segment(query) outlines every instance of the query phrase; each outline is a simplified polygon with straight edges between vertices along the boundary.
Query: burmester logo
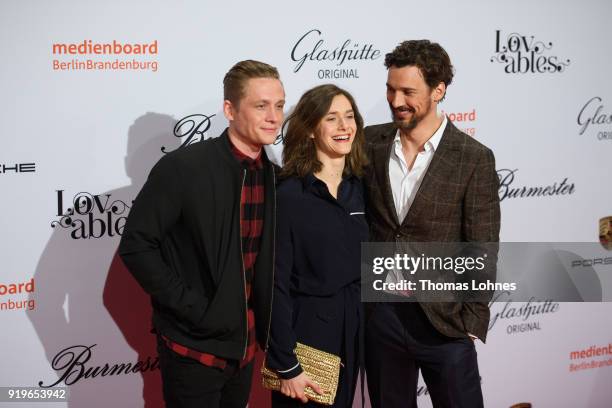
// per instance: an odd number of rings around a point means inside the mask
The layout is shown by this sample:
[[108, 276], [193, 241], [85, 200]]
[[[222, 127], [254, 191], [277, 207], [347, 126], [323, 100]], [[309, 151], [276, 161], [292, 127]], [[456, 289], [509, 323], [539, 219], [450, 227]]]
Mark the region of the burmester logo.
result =
[[71, 206], [66, 209], [64, 190], [56, 190], [57, 206], [57, 219], [51, 222], [51, 227], [69, 231], [72, 239], [95, 239], [122, 235], [123, 231], [131, 205], [122, 200], [113, 198], [111, 194], [96, 195], [86, 192], [80, 192], [74, 195], [70, 201]]
[[[209, 115], [201, 114], [191, 114], [180, 119], [175, 125], [173, 129], [173, 135], [182, 141], [179, 147], [179, 149], [195, 143], [201, 142], [211, 137], [207, 132], [210, 130], [211, 124], [211, 120], [216, 114]], [[160, 150], [164, 153], [169, 153], [170, 151], [164, 144]]]
[[520, 198], [543, 197], [570, 195], [575, 192], [575, 184], [566, 177], [562, 180], [558, 182], [556, 181], [546, 185], [522, 186], [516, 186], [515, 182], [517, 178], [518, 169], [499, 169], [497, 172], [499, 180], [499, 193], [500, 201], [507, 199]]
[[51, 365], [52, 369], [57, 372], [58, 378], [47, 383], [41, 380], [37, 384], [43, 388], [53, 387], [62, 384], [69, 386], [83, 380], [93, 379], [97, 377], [117, 376], [143, 373], [153, 371], [159, 369], [159, 360], [157, 356], [149, 356], [143, 361], [130, 362], [108, 363], [96, 366], [89, 363], [93, 355], [93, 350], [96, 344], [88, 346], [82, 345], [76, 345], [65, 348], [58, 352], [52, 360]]
[[76, 43], [53, 43], [51, 47], [53, 57], [52, 62], [52, 70], [57, 71], [146, 71], [157, 72], [158, 68], [157, 57], [159, 48], [157, 40], [147, 43], [133, 43], [114, 40], [110, 42], [96, 42], [87, 39]]
[[328, 40], [324, 35], [322, 31], [318, 29], [311, 29], [302, 35], [296, 42], [291, 51], [291, 59], [296, 63], [294, 67], [294, 72], [297, 73], [309, 65], [324, 66], [317, 70], [317, 78], [322, 79], [355, 78], [359, 78], [359, 73], [355, 63], [376, 60], [381, 56], [380, 50], [374, 47], [371, 43], [355, 41], [349, 38], [341, 40]]
[[509, 34], [504, 34], [500, 30], [496, 30], [495, 35], [495, 54], [490, 58], [490, 62], [502, 64], [505, 72], [509, 74], [546, 73], [562, 73], [570, 64], [570, 60], [552, 54], [553, 43], [549, 41], [542, 41], [533, 35], [524, 35], [517, 32], [513, 32]]
[[[213, 114], [190, 114], [177, 121], [172, 131], [173, 135], [180, 140], [180, 145], [176, 150], [183, 148], [192, 144], [201, 142], [208, 139], [215, 137], [219, 135], [211, 135], [208, 131], [210, 130], [212, 123], [212, 119], [217, 115]], [[283, 134], [280, 133], [273, 144], [276, 145], [283, 143]], [[163, 154], [171, 152], [172, 150], [163, 145], [160, 149]]]

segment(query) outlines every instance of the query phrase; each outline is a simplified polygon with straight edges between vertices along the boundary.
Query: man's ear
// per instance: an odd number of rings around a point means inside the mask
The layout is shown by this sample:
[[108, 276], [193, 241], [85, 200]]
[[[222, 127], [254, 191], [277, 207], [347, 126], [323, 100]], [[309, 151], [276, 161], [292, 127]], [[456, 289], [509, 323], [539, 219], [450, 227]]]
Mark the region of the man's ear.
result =
[[235, 107], [232, 103], [232, 102], [228, 100], [224, 100], [223, 105], [223, 111], [224, 115], [228, 121], [230, 121], [234, 120], [235, 112]]
[[433, 101], [438, 103], [444, 98], [446, 91], [446, 86], [444, 82], [440, 82], [433, 90], [432, 93], [432, 97]]

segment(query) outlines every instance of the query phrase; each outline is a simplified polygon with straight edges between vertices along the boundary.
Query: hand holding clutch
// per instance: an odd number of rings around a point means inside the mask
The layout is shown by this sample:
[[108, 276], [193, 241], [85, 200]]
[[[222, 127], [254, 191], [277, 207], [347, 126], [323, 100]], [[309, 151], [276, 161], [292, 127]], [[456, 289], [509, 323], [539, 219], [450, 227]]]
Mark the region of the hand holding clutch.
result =
[[[318, 385], [319, 389], [317, 390], [307, 384], [302, 389], [303, 392], [309, 399], [325, 405], [333, 405], [338, 387], [339, 374], [341, 362], [339, 357], [330, 353], [325, 352], [297, 342], [297, 346], [294, 351], [307, 379]], [[266, 367], [265, 362], [261, 369], [263, 387], [275, 391], [281, 391], [282, 384], [280, 379], [277, 374]]]
[[295, 398], [299, 399], [304, 403], [308, 402], [308, 398], [305, 392], [306, 387], [310, 387], [313, 391], [320, 395], [323, 395], [323, 392], [318, 384], [313, 381], [307, 376], [304, 371], [297, 376], [288, 380], [280, 379], [280, 392], [285, 395], [291, 398]]

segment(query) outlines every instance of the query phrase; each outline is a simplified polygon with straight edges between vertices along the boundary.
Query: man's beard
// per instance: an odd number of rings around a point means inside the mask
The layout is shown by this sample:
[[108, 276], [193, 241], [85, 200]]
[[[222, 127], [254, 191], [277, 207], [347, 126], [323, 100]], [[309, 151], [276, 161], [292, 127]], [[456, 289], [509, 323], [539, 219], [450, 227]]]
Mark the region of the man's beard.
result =
[[418, 117], [414, 114], [413, 114], [411, 118], [407, 121], [403, 120], [397, 120], [393, 114], [393, 123], [396, 128], [397, 129], [406, 131], [410, 131], [414, 129], [420, 123], [422, 118]]
[[409, 120], [400, 120], [396, 119], [395, 114], [395, 109], [391, 106], [390, 106], [393, 123], [396, 128], [397, 129], [405, 131], [410, 131], [416, 128], [419, 123], [425, 118], [431, 109], [431, 101], [422, 115], [417, 115], [415, 111], [410, 109], [406, 107], [406, 111], [407, 110], [412, 113], [412, 115]]

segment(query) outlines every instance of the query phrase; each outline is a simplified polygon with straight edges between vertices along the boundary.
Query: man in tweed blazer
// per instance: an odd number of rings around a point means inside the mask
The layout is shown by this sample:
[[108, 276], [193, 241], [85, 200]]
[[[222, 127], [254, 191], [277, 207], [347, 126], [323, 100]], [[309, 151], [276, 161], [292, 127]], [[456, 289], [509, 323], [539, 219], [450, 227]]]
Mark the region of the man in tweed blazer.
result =
[[[393, 119], [392, 123], [367, 127], [365, 131], [370, 164], [365, 180], [371, 241], [386, 242], [498, 242], [500, 223], [498, 180], [492, 151], [456, 128], [447, 118], [437, 113], [437, 105], [444, 97], [453, 76], [453, 68], [447, 54], [440, 45], [424, 40], [403, 42], [392, 52], [386, 55], [385, 64], [388, 69], [387, 98]], [[435, 407], [452, 407], [479, 408], [483, 403], [474, 339], [485, 342], [490, 314], [487, 303], [413, 303], [366, 303], [366, 365], [369, 392], [373, 408], [417, 407], [416, 396], [418, 373], [420, 369]]]

